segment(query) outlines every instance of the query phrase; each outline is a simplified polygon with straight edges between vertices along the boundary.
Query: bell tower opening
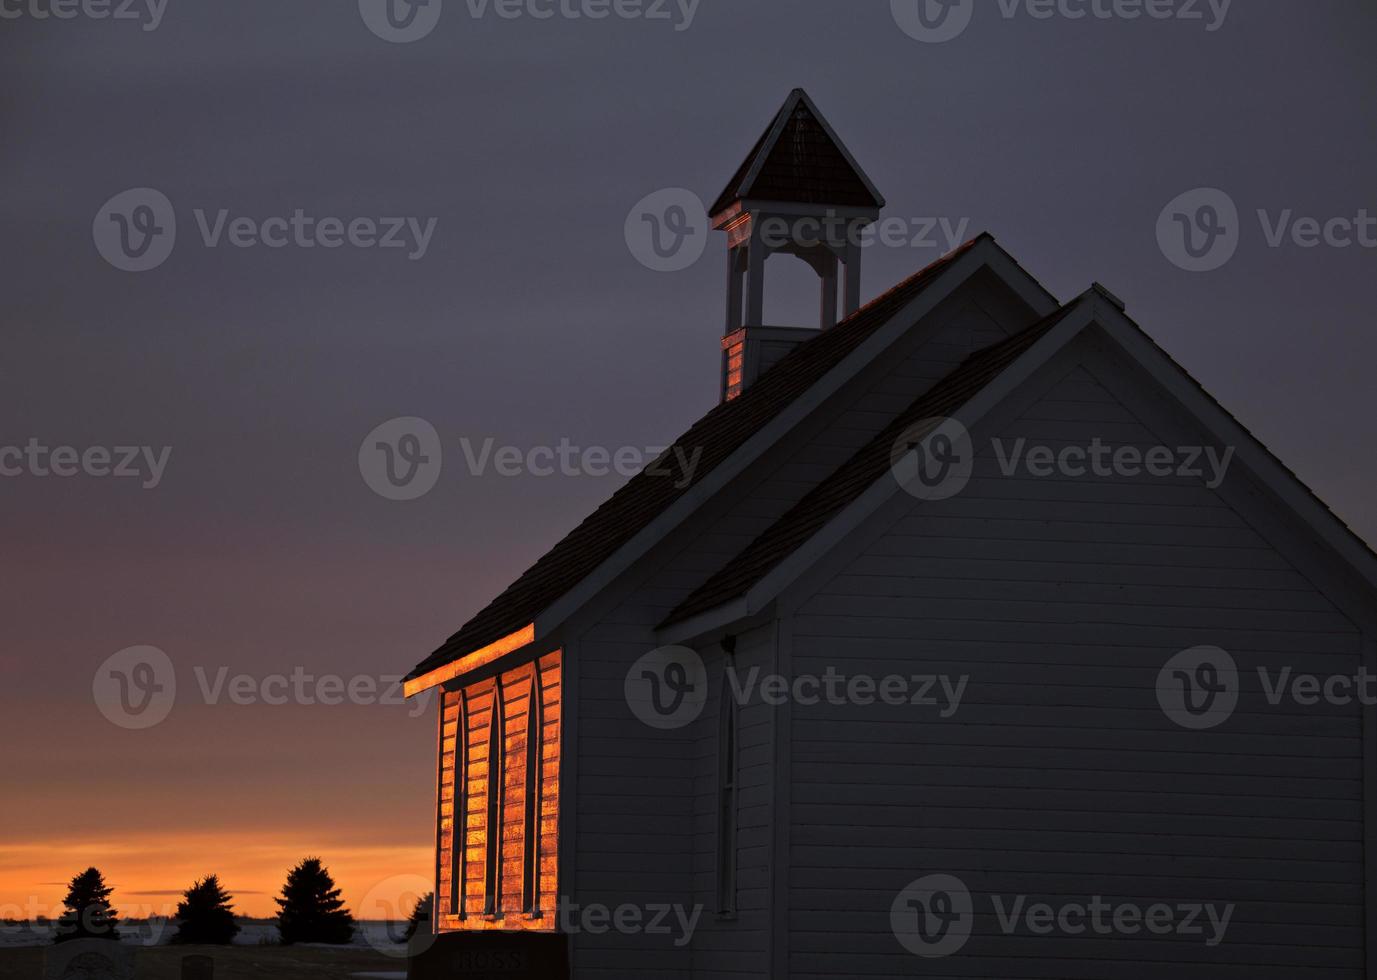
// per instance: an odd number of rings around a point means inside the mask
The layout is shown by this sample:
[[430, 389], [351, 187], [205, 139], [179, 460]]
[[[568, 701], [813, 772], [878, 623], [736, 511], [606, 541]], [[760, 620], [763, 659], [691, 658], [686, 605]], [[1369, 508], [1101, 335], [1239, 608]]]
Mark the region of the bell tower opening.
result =
[[[828, 329], [858, 309], [861, 301], [862, 232], [877, 220], [885, 201], [807, 94], [796, 88], [710, 210], [713, 227], [728, 236], [727, 316], [723, 344], [723, 399], [735, 398], [788, 350], [818, 329]], [[765, 323], [767, 261], [780, 253], [797, 257], [813, 270], [818, 282], [818, 327], [775, 325]]]

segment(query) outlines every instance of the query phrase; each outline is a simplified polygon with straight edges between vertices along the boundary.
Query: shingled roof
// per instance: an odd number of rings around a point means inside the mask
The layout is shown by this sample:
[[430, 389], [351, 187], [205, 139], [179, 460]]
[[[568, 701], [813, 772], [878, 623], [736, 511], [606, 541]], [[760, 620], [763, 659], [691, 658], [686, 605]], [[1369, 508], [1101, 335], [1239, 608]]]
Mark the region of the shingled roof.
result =
[[894, 444], [911, 427], [925, 420], [947, 416], [994, 380], [1002, 371], [1066, 316], [1075, 304], [1068, 304], [1038, 323], [998, 343], [973, 354], [907, 408], [850, 459], [808, 493], [798, 503], [673, 610], [660, 627], [680, 622], [746, 595], [749, 589], [891, 469]]
[[717, 215], [743, 199], [868, 208], [883, 208], [884, 201], [805, 92], [795, 89], [710, 210], [710, 215]]
[[660, 459], [672, 467], [676, 448], [690, 456], [701, 449], [700, 461], [688, 480], [676, 476], [652, 475], [650, 466], [625, 485], [409, 674], [407, 679], [417, 678], [526, 627], [542, 612], [566, 594], [745, 443], [755, 432], [803, 393], [931, 285], [942, 271], [988, 236], [980, 236], [933, 263], [837, 324], [796, 347], [734, 400], [719, 404], [689, 429]]

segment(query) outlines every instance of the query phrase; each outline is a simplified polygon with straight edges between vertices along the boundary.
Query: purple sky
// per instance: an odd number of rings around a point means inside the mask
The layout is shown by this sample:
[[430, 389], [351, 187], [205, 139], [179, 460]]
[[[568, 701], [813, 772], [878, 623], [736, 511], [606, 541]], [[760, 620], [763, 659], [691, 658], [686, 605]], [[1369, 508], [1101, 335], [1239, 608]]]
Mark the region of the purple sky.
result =
[[[1214, 31], [1201, 21], [1012, 16], [981, 0], [969, 30], [947, 44], [907, 36], [881, 0], [705, 0], [690, 22], [503, 17], [451, 0], [430, 36], [391, 45], [368, 31], [354, 3], [169, 3], [155, 31], [125, 20], [37, 20], [27, 0], [18, 19], [0, 19], [0, 111], [4, 290], [0, 446], [172, 447], [160, 484], [95, 477], [3, 476], [1, 704], [6, 835], [0, 841], [0, 904], [50, 900], [85, 863], [105, 863], [127, 892], [181, 889], [190, 874], [221, 870], [257, 912], [301, 847], [334, 861], [354, 903], [387, 874], [425, 873], [432, 828], [433, 718], [396, 707], [206, 704], [194, 673], [386, 675], [405, 672], [609, 493], [621, 478], [471, 475], [461, 445], [651, 447], [663, 445], [714, 403], [724, 303], [722, 241], [685, 272], [651, 272], [634, 258], [622, 231], [630, 208], [650, 192], [681, 186], [711, 201], [792, 87], [806, 87], [890, 201], [885, 214], [988, 230], [1063, 299], [1098, 279], [1126, 300], [1131, 314], [1360, 533], [1376, 540], [1373, 381], [1377, 250], [1269, 244], [1259, 216], [1329, 219], [1377, 212], [1377, 7], [1361, 0], [1236, 2]], [[424, 259], [399, 250], [205, 247], [193, 213], [239, 216], [407, 216], [436, 225]], [[178, 702], [167, 722], [142, 732], [112, 726], [93, 704], [92, 674], [116, 650], [144, 644], [164, 649], [177, 667]], [[438, 486], [415, 502], [385, 500], [360, 478], [358, 446], [373, 427], [397, 416], [422, 416], [438, 430], [446, 460]], [[1225, 190], [1243, 215], [1237, 256], [1215, 273], [1186, 273], [1163, 257], [1154, 229], [1166, 203], [1198, 186]], [[93, 220], [110, 197], [137, 186], [161, 190], [177, 210], [178, 245], [163, 266], [137, 275], [107, 265], [92, 241]], [[867, 298], [936, 258], [943, 247], [873, 247], [865, 257]], [[810, 277], [776, 260], [771, 321], [807, 321], [815, 304]], [[157, 863], [147, 841], [194, 841], [205, 862]]]

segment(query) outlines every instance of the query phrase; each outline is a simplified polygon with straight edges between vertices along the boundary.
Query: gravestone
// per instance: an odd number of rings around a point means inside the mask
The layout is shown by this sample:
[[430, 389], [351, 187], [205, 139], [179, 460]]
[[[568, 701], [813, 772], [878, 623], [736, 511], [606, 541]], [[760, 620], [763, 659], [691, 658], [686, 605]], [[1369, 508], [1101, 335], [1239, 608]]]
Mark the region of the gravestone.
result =
[[570, 975], [568, 960], [568, 937], [559, 934], [495, 932], [445, 933], [429, 938], [429, 942], [416, 945], [408, 963], [408, 980], [567, 980]]
[[101, 939], [80, 939], [56, 944], [45, 949], [44, 980], [135, 980], [135, 949], [111, 940]]
[[189, 955], [184, 957], [181, 962], [181, 980], [213, 980], [214, 974], [214, 959], [207, 955]]

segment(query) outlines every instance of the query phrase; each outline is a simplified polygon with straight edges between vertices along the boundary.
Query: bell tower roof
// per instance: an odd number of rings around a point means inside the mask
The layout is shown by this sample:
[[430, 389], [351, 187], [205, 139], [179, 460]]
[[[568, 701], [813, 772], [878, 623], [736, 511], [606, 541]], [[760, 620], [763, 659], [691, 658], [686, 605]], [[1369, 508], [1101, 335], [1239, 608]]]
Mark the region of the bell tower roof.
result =
[[804, 90], [795, 89], [709, 212], [714, 219], [742, 201], [782, 202], [847, 208], [882, 209], [884, 199]]

